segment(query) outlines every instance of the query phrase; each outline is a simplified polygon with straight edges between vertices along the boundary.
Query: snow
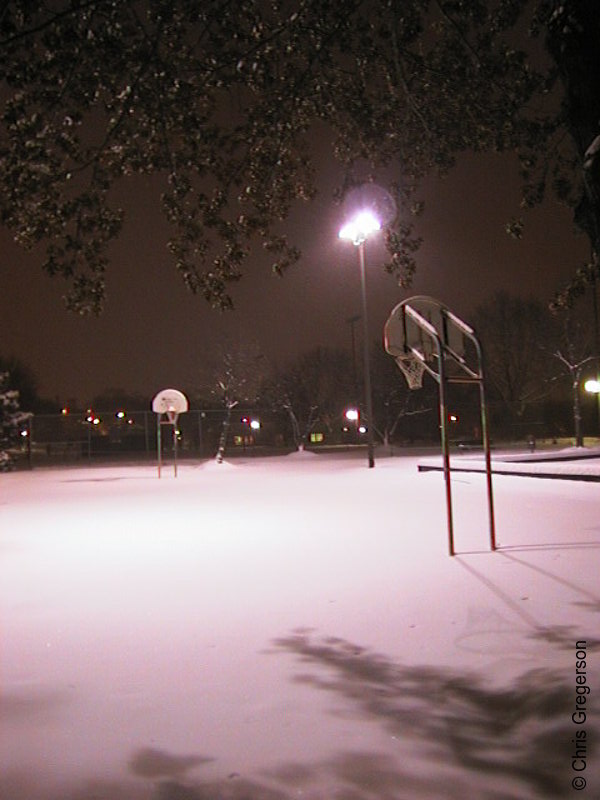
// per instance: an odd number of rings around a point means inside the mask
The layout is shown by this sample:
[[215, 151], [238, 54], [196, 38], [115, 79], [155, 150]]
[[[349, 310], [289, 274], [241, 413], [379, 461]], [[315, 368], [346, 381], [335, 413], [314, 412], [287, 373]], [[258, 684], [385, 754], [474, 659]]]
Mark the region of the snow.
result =
[[[165, 464], [160, 481], [153, 465], [48, 470], [0, 475], [0, 569], [1, 661], [0, 796], [5, 800], [194, 800], [206, 798], [271, 799], [476, 798], [503, 800], [571, 796], [575, 777], [588, 780], [581, 797], [600, 797], [600, 752], [592, 743], [600, 734], [599, 567], [600, 527], [596, 484], [499, 475], [493, 479], [499, 552], [489, 553], [484, 475], [456, 472], [452, 483], [458, 556], [448, 557], [443, 477], [439, 472], [418, 473], [418, 457], [379, 458], [371, 471], [362, 457], [303, 452], [291, 456], [179, 465], [177, 479]], [[585, 643], [586, 721], [576, 726], [576, 643]], [[579, 730], [586, 733], [585, 770], [572, 769]]]

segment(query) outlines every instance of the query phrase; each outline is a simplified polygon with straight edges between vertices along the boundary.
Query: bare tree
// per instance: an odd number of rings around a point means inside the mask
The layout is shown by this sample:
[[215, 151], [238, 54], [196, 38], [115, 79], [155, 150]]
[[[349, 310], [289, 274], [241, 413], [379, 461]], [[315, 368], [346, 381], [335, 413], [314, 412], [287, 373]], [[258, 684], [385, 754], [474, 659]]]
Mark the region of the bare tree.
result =
[[581, 377], [586, 366], [596, 361], [596, 357], [592, 352], [593, 348], [591, 330], [586, 320], [579, 317], [575, 314], [573, 309], [567, 307], [562, 314], [562, 336], [557, 348], [553, 354], [560, 364], [567, 370], [571, 383], [574, 433], [576, 447], [582, 447], [584, 443], [581, 402]]
[[[430, 412], [437, 405], [432, 400], [430, 391], [426, 384], [422, 388], [411, 390], [408, 386], [405, 378], [392, 357], [385, 352], [380, 342], [376, 342], [372, 351], [372, 370], [374, 413], [375, 430], [385, 446], [389, 446], [401, 421], [413, 417], [418, 417]], [[424, 382], [428, 378], [424, 374]]]
[[216, 456], [217, 463], [222, 463], [224, 459], [233, 409], [241, 403], [254, 404], [258, 398], [260, 386], [264, 382], [266, 363], [258, 343], [253, 341], [228, 339], [218, 345], [210, 380], [210, 392], [223, 406], [225, 410]]
[[331, 430], [336, 420], [340, 419], [345, 408], [353, 397], [353, 377], [351, 359], [345, 351], [322, 347], [318, 347], [301, 355], [284, 369], [278, 371], [274, 377], [266, 383], [263, 389], [263, 395], [276, 408], [284, 410], [289, 416], [296, 448], [303, 448], [314, 425], [318, 421]]
[[559, 331], [556, 320], [546, 305], [538, 300], [521, 298], [505, 292], [498, 292], [476, 309], [472, 317], [473, 324], [481, 341], [484, 352], [487, 376], [492, 394], [521, 418], [529, 404], [546, 396], [550, 391], [554, 375], [556, 371], [552, 355]]

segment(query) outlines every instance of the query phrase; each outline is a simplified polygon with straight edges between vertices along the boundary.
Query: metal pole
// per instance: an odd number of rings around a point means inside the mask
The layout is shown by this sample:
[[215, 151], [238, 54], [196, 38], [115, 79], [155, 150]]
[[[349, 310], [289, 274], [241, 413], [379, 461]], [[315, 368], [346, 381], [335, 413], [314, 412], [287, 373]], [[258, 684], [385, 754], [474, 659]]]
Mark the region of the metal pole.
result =
[[157, 413], [157, 456], [158, 474], [158, 478], [161, 479], [161, 465], [162, 455], [161, 432], [161, 415]]
[[27, 453], [28, 467], [31, 471], [33, 468], [32, 440], [33, 432], [33, 415], [29, 417], [27, 425]]
[[198, 410], [197, 414], [198, 424], [198, 435], [199, 453], [199, 457], [202, 458], [204, 449], [203, 444], [203, 430], [202, 419], [204, 415], [204, 412]]
[[485, 394], [483, 375], [483, 371], [481, 369], [480, 392], [480, 406], [482, 433], [485, 457], [486, 471], [486, 478], [488, 501], [489, 527], [490, 539], [490, 547], [492, 551], [496, 550], [495, 524], [493, 498], [492, 481], [492, 473], [489, 430], [487, 415], [487, 406]]
[[356, 356], [356, 344], [355, 325], [360, 319], [360, 315], [354, 315], [345, 321], [350, 325], [351, 333], [351, 349], [352, 355], [353, 377], [353, 387], [355, 396], [354, 401], [358, 402], [358, 388]]
[[362, 315], [363, 319], [363, 335], [364, 365], [364, 384], [367, 419], [368, 466], [372, 469], [375, 465], [374, 456], [373, 425], [372, 398], [370, 368], [369, 349], [369, 334], [367, 312], [366, 287], [365, 261], [364, 250], [364, 240], [358, 243], [361, 281]]
[[148, 412], [144, 410], [144, 432], [145, 442], [146, 456], [150, 459], [150, 440], [148, 426]]
[[177, 465], [178, 443], [178, 435], [177, 418], [172, 425], [173, 446], [174, 460], [174, 477], [177, 478]]
[[451, 476], [449, 446], [449, 439], [447, 425], [447, 401], [446, 403], [447, 391], [444, 361], [444, 354], [440, 339], [436, 336], [435, 340], [438, 352], [439, 376], [440, 398], [440, 427], [442, 450], [443, 465], [446, 495], [449, 555], [455, 556], [454, 546], [453, 523], [451, 488]]

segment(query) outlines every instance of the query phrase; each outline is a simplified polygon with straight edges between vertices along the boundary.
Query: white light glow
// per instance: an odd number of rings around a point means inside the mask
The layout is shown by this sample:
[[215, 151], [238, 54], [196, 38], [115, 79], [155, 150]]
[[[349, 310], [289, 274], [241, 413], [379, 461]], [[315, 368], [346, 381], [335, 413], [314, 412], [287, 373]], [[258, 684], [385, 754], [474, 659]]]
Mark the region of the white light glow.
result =
[[339, 233], [339, 238], [350, 240], [356, 245], [358, 245], [365, 241], [369, 235], [381, 229], [381, 223], [371, 211], [366, 210], [360, 212], [341, 229]]
[[345, 413], [345, 417], [350, 421], [357, 421], [359, 418], [359, 414], [358, 410], [354, 408], [349, 408]]
[[256, 420], [251, 420], [250, 425], [251, 429], [255, 430], [259, 430], [261, 426], [261, 425], [260, 421]]
[[587, 379], [584, 384], [584, 388], [586, 392], [596, 394], [600, 393], [600, 380], [594, 379]]

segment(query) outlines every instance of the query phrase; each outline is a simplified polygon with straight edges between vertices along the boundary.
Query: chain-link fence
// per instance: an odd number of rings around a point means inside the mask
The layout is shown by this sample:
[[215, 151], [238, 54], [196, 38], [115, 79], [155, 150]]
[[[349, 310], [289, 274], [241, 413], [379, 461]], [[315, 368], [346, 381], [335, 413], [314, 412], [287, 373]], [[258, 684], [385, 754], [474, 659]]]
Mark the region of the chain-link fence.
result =
[[[31, 417], [21, 433], [20, 446], [15, 452], [19, 466], [29, 468], [57, 465], [82, 465], [114, 461], [155, 461], [157, 457], [157, 415], [150, 411], [89, 411], [49, 415], [37, 414]], [[526, 405], [489, 403], [489, 412], [492, 447], [506, 443], [527, 444], [533, 440], [564, 441], [574, 436], [573, 410], [568, 402], [545, 401]], [[290, 452], [295, 446], [290, 420], [286, 413], [265, 409], [247, 409], [237, 406], [232, 411], [227, 436], [227, 458], [239, 455], [266, 455]], [[194, 409], [180, 415], [175, 426], [162, 426], [162, 453], [167, 460], [173, 452], [176, 435], [178, 459], [205, 459], [215, 456], [227, 411], [221, 409]], [[401, 417], [385, 439], [398, 446], [426, 444], [439, 442], [439, 408], [433, 399], [420, 413], [411, 412]], [[449, 404], [451, 441], [454, 446], [481, 446], [481, 433], [479, 411], [476, 399], [470, 396], [455, 396]], [[338, 420], [317, 421], [308, 436], [306, 444], [310, 447], [349, 446], [364, 444], [364, 435], [341, 414]], [[582, 429], [585, 437], [597, 437], [600, 431], [598, 407], [594, 399], [582, 404]], [[377, 424], [376, 431], [383, 438], [384, 428]]]
[[[29, 467], [63, 464], [81, 464], [123, 460], [150, 461], [157, 458], [157, 432], [158, 416], [151, 411], [103, 411], [89, 410], [85, 412], [72, 412], [55, 415], [39, 414], [32, 416], [22, 432], [19, 461], [28, 463]], [[231, 422], [228, 432], [228, 453], [264, 453], [289, 450], [293, 445], [290, 426], [285, 415], [263, 410], [247, 410], [236, 408], [231, 415]], [[180, 415], [175, 425], [162, 425], [162, 452], [167, 457], [173, 450], [176, 436], [178, 458], [204, 459], [213, 456], [216, 451], [226, 413], [224, 409], [191, 410]]]

